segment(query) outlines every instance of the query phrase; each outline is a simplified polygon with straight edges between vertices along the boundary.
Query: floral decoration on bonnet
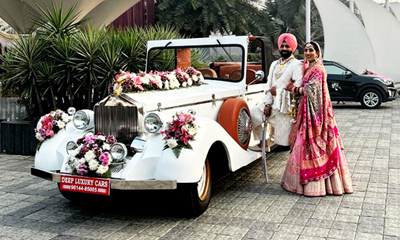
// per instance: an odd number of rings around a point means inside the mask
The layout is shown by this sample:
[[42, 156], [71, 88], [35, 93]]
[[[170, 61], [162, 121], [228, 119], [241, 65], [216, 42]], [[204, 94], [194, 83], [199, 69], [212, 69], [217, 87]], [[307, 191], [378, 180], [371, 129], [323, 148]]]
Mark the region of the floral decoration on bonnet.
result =
[[57, 110], [49, 113], [41, 117], [37, 124], [36, 128], [35, 129], [35, 136], [39, 141], [36, 150], [39, 150], [41, 145], [45, 140], [50, 139], [62, 129], [64, 129], [67, 123], [70, 119], [68, 114], [61, 110]]
[[115, 143], [117, 139], [112, 135], [106, 136], [100, 132], [96, 135], [92, 134], [86, 135], [85, 137], [77, 139], [77, 148], [73, 150], [70, 154], [68, 158], [67, 165], [67, 171], [72, 174], [91, 176], [111, 177], [109, 166], [112, 162], [112, 157], [110, 153], [111, 145]]
[[121, 73], [117, 75], [115, 79], [109, 86], [109, 93], [112, 94], [118, 95], [124, 92], [137, 92], [151, 90], [165, 90], [189, 87], [192, 86], [197, 86], [201, 85], [204, 80], [202, 73], [191, 66], [184, 71], [182, 69], [178, 68], [171, 72], [167, 71], [163, 72], [158, 71], [143, 72], [139, 73], [139, 74], [121, 71]]
[[192, 146], [190, 145], [190, 141], [193, 141], [195, 136], [197, 132], [198, 126], [193, 115], [188, 113], [176, 113], [171, 122], [168, 122], [166, 130], [160, 132], [164, 135], [164, 139], [165, 143], [164, 146], [164, 150], [170, 148], [178, 159], [183, 148], [192, 149]]

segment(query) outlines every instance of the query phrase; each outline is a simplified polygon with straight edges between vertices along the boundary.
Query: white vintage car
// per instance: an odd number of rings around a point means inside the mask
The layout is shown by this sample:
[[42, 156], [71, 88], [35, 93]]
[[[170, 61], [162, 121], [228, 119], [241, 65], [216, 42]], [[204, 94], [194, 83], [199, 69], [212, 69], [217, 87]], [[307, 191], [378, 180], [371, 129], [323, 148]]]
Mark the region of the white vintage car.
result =
[[[102, 192], [108, 194], [110, 188], [112, 194], [114, 189], [123, 190], [136, 190], [177, 189], [186, 208], [187, 215], [196, 216], [205, 211], [208, 206], [211, 195], [211, 179], [222, 173], [233, 172], [261, 157], [261, 153], [247, 150], [251, 140], [251, 118], [249, 109], [262, 101], [265, 91], [266, 79], [264, 75], [269, 65], [267, 58], [266, 38], [261, 37], [235, 36], [192, 39], [148, 41], [146, 70], [170, 70], [180, 67], [195, 66], [204, 75], [204, 83], [199, 86], [170, 90], [123, 93], [119, 95], [111, 95], [95, 105], [94, 110], [80, 110], [75, 113], [71, 122], [54, 137], [44, 142], [36, 155], [32, 174], [58, 183], [58, 187], [74, 181], [81, 183], [92, 183], [108, 188]], [[110, 167], [111, 171], [111, 178], [104, 182], [102, 178], [83, 177], [69, 174], [67, 170], [69, 141], [75, 141], [88, 133], [97, 133], [98, 131], [115, 136], [118, 142], [111, 151], [114, 160]], [[164, 141], [160, 132], [177, 112], [188, 112], [194, 115], [199, 127], [194, 141], [190, 142], [193, 149], [183, 149], [179, 157], [175, 156], [170, 148], [164, 149]], [[93, 189], [75, 187], [75, 192], [69, 187], [59, 189], [65, 197], [72, 200], [83, 194], [92, 194]]]

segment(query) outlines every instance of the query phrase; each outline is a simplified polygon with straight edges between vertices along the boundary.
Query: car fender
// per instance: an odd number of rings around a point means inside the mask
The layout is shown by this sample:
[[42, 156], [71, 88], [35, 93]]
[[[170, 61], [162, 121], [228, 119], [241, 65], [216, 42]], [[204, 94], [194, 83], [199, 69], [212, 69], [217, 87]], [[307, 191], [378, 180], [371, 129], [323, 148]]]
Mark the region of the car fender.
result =
[[66, 124], [66, 128], [62, 129], [50, 139], [45, 140], [40, 147], [36, 152], [34, 162], [34, 167], [43, 170], [53, 171], [51, 170], [60, 170], [63, 164], [63, 161], [67, 158], [66, 145], [69, 141], [75, 141], [79, 138], [83, 136], [87, 133], [93, 130], [93, 128], [84, 130], [77, 130], [71, 121]]
[[234, 171], [250, 163], [259, 157], [257, 153], [245, 150], [238, 145], [232, 137], [213, 119], [202, 117], [197, 117], [196, 120], [199, 127], [195, 136], [195, 140], [190, 142], [192, 149], [182, 149], [178, 159], [170, 148], [164, 149], [164, 141], [162, 135], [156, 134], [147, 140], [142, 153], [135, 155], [133, 159], [128, 163], [122, 177], [127, 180], [151, 179], [160, 180], [175, 180], [179, 183], [191, 183], [199, 181], [203, 171], [203, 166], [212, 145], [216, 142], [222, 142], [226, 150], [229, 163], [229, 170]]
[[382, 101], [385, 102], [387, 98], [387, 95], [385, 89], [381, 86], [376, 84], [367, 84], [363, 86], [358, 90], [356, 97], [357, 96], [356, 100], [361, 101], [361, 95], [365, 90], [370, 89], [374, 89], [380, 92], [383, 98]]

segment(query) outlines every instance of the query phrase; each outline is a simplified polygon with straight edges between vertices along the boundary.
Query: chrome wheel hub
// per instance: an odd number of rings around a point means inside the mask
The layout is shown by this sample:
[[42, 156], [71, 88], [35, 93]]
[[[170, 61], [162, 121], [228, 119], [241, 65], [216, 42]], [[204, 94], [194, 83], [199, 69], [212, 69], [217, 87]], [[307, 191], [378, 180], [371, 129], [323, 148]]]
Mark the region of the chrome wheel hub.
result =
[[250, 136], [251, 132], [251, 120], [249, 115], [245, 109], [243, 108], [240, 112], [238, 119], [238, 137], [241, 144], [246, 144]]
[[373, 92], [369, 92], [365, 94], [363, 98], [363, 102], [364, 102], [366, 106], [370, 107], [374, 107], [378, 104], [379, 100], [379, 96], [375, 93]]

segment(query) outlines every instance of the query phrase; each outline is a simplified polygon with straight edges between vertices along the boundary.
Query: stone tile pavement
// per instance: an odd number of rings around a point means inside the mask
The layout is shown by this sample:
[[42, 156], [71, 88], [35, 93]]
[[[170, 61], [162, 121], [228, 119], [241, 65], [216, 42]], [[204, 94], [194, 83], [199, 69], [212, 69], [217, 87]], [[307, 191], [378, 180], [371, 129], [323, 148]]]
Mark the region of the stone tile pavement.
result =
[[313, 198], [295, 195], [284, 191], [279, 184], [288, 156], [288, 152], [273, 152], [267, 156], [270, 184], [264, 184], [261, 161], [259, 160], [246, 167], [219, 180], [214, 186], [214, 193], [208, 210], [198, 218], [189, 219], [176, 216], [160, 193], [128, 196], [121, 198], [120, 204], [99, 203], [91, 205], [78, 205], [65, 200], [59, 193], [55, 184], [30, 175], [29, 171], [33, 163], [33, 157], [10, 155], [0, 155], [0, 239], [212, 239], [216, 240], [235, 239], [297, 239], [301, 240], [334, 239], [376, 240], [381, 239], [389, 240], [400, 239], [400, 100], [383, 104], [378, 110], [363, 110], [359, 104], [353, 103], [334, 106], [337, 122], [344, 141], [346, 158], [351, 170], [355, 193], [350, 195], [319, 197]]

